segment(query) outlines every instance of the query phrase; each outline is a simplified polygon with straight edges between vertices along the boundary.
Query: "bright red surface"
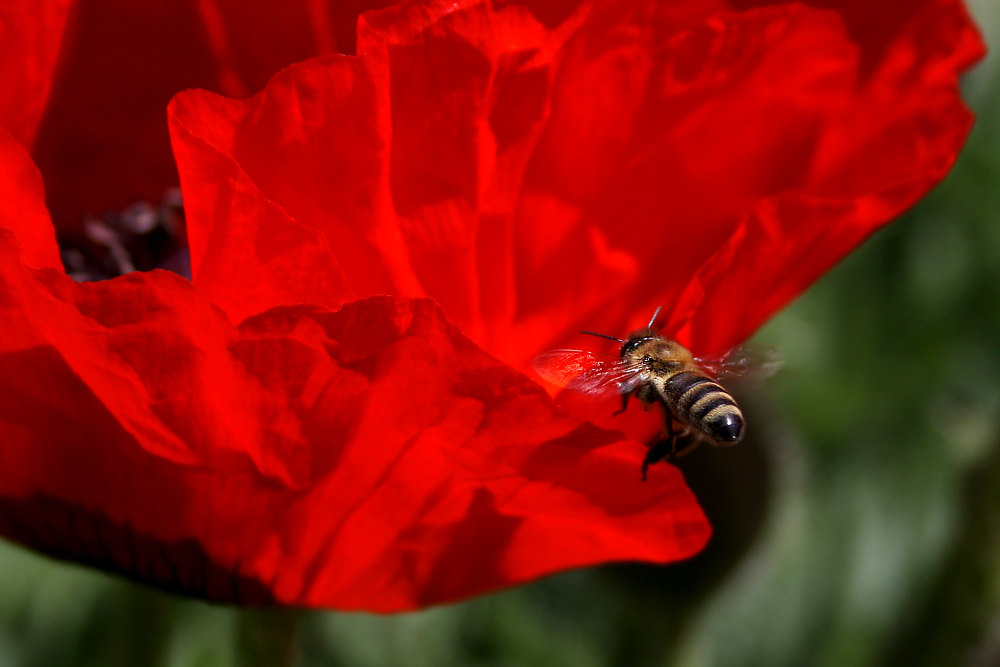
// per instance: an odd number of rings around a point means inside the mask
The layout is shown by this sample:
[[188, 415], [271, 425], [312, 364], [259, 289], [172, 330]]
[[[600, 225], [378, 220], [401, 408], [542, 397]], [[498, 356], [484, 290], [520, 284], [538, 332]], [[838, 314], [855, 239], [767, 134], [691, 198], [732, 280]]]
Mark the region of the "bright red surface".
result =
[[[261, 94], [242, 102], [199, 91], [180, 93], [171, 105], [170, 120], [184, 189], [213, 187], [197, 176], [199, 146], [208, 146], [312, 233], [315, 256], [331, 251], [355, 294], [431, 295], [485, 349], [522, 369], [543, 349], [580, 343], [572, 332], [582, 328], [620, 335], [644, 322], [659, 304], [665, 307], [662, 325], [699, 354], [715, 353], [736, 345], [871, 233], [917, 201], [949, 168], [972, 122], [958, 95], [955, 77], [981, 54], [981, 43], [958, 2], [907, 4], [877, 15], [892, 40], [859, 45], [850, 38], [856, 27], [834, 12], [796, 4], [765, 6], [733, 14], [707, 2], [658, 11], [653, 2], [582, 6], [551, 31], [518, 4], [497, 10], [471, 1], [440, 16], [418, 3], [365, 15], [359, 27], [358, 57], [331, 56], [298, 64], [278, 74]], [[191, 214], [194, 280], [225, 249], [206, 240], [231, 225], [225, 210]], [[242, 295], [240, 305], [218, 302], [237, 320], [254, 311]], [[282, 300], [271, 292], [260, 308]], [[311, 234], [297, 228], [298, 243]]]
[[30, 146], [36, 133], [39, 121], [48, 100], [52, 84], [52, 77], [63, 36], [68, 10], [74, 0], [6, 0], [0, 7], [0, 70], [3, 74], [3, 84], [0, 88], [0, 125], [24, 146]]
[[665, 562], [697, 553], [711, 530], [676, 468], [656, 465], [647, 484], [637, 481], [642, 446], [563, 413], [522, 372], [546, 348], [581, 345], [578, 328], [623, 335], [663, 304], [665, 329], [700, 354], [736, 345], [861, 241], [910, 205], [947, 173], [971, 124], [955, 80], [983, 48], [958, 1], [797, 4], [682, 2], [516, 3], [416, 2], [362, 15], [354, 56], [328, 55], [289, 66], [252, 98], [275, 70], [310, 55], [345, 50], [354, 9], [311, 0], [254, 6], [211, 0], [163, 3], [81, 0], [71, 17], [56, 80], [34, 150], [58, 227], [71, 228], [80, 213], [158, 196], [176, 178], [166, 142], [164, 108], [177, 89], [198, 84], [212, 90], [177, 94], [166, 113], [185, 200], [194, 282], [156, 271], [93, 284], [75, 284], [60, 271], [37, 172], [13, 138], [0, 139], [0, 313], [0, 532], [37, 548], [217, 600], [284, 603], [389, 611], [453, 600], [575, 566], [628, 558]]
[[669, 561], [695, 554], [710, 536], [705, 518], [677, 469], [662, 465], [645, 485], [637, 477], [641, 446], [567, 416], [529, 379], [481, 352], [448, 321], [433, 301], [371, 296], [335, 312], [316, 306], [279, 307], [235, 327], [184, 279], [165, 272], [138, 273], [102, 283], [75, 283], [58, 271], [25, 268], [11, 232], [0, 235], [0, 307], [5, 325], [0, 332], [0, 532], [38, 549], [91, 563], [176, 590], [218, 601], [286, 604], [391, 611], [458, 599], [575, 566], [622, 559]]

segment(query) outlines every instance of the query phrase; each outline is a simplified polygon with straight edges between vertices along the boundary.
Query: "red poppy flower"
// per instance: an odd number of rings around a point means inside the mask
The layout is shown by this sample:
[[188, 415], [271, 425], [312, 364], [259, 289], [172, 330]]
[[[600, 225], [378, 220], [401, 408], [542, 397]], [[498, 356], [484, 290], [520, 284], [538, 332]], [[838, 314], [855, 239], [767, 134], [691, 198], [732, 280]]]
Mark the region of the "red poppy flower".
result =
[[[620, 333], [666, 304], [666, 330], [699, 353], [736, 345], [862, 239], [922, 196], [949, 168], [971, 124], [955, 83], [983, 47], [957, 1], [756, 5], [695, 0], [681, 3], [411, 3], [362, 15], [355, 56], [328, 55], [291, 66], [246, 101], [190, 90], [172, 101], [168, 119], [188, 217], [194, 284], [166, 272], [136, 273], [102, 283], [74, 283], [60, 269], [38, 174], [14, 139], [1, 140], [0, 225], [0, 393], [0, 532], [34, 547], [215, 600], [397, 610], [461, 598], [570, 567], [626, 558], [666, 562], [698, 552], [710, 529], [676, 468], [659, 465], [645, 485], [637, 480], [642, 446], [565, 414], [519, 368], [581, 327]], [[65, 61], [35, 148], [55, 214], [112, 204], [125, 190], [102, 191], [113, 166], [132, 175], [133, 190], [168, 185], [170, 166], [155, 153], [116, 163], [116, 147], [152, 145], [149, 116], [124, 112], [132, 122], [60, 111], [61, 99], [88, 100], [89, 81], [66, 74], [86, 58]], [[243, 94], [287, 60], [337, 48], [319, 3], [302, 1], [316, 40], [301, 54], [294, 21], [271, 28], [221, 3], [199, 2], [208, 48], [189, 70], [213, 62], [216, 90]], [[86, 1], [77, 11], [63, 57], [88, 40], [87, 27], [117, 25]], [[128, 78], [162, 92], [173, 61]], [[273, 53], [240, 37], [276, 34]], [[69, 149], [101, 137], [96, 157]], [[121, 83], [106, 79], [101, 104]], [[114, 60], [96, 48], [92, 64]], [[139, 90], [142, 106], [157, 98]]]

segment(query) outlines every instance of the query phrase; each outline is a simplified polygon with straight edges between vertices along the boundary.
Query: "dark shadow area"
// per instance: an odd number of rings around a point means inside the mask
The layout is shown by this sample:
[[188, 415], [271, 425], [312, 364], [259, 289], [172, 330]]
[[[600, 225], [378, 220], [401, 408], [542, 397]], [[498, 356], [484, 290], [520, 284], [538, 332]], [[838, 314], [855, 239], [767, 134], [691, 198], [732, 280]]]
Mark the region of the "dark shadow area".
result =
[[0, 498], [0, 531], [5, 536], [48, 555], [85, 564], [178, 594], [205, 599], [211, 602], [256, 606], [274, 604], [275, 600], [267, 583], [238, 573], [212, 561], [202, 545], [195, 539], [164, 541], [116, 522], [100, 512], [92, 511], [49, 496], [37, 494], [24, 499]]
[[631, 666], [664, 664], [666, 654], [675, 647], [688, 625], [688, 619], [744, 558], [759, 536], [765, 521], [772, 491], [772, 467], [760, 438], [760, 430], [751, 429], [745, 441], [734, 447], [700, 447], [674, 463], [682, 471], [689, 486], [699, 501], [713, 529], [713, 535], [706, 548], [691, 559], [667, 565], [639, 563], [616, 564], [602, 568], [602, 574], [620, 589], [632, 608], [628, 625], [622, 628], [613, 665]]

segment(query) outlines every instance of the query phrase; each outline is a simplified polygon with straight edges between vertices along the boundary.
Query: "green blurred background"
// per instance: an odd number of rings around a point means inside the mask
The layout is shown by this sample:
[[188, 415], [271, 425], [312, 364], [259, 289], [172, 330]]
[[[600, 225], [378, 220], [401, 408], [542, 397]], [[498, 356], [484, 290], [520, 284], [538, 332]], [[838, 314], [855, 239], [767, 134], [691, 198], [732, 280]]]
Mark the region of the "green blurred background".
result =
[[[0, 666], [106, 666], [223, 667], [239, 665], [460, 666], [739, 666], [1000, 665], [1000, 61], [994, 53], [965, 80], [966, 98], [979, 115], [978, 123], [950, 178], [916, 208], [866, 244], [763, 330], [757, 338], [781, 346], [787, 357], [786, 371], [745, 397], [753, 439], [734, 449], [701, 448], [680, 463], [717, 530], [710, 547], [695, 559], [673, 566], [620, 565], [570, 573], [467, 603], [396, 616], [234, 609], [178, 598], [81, 567], [59, 563], [0, 541]], [[971, 0], [971, 7], [992, 48], [1000, 47], [1000, 0]]]

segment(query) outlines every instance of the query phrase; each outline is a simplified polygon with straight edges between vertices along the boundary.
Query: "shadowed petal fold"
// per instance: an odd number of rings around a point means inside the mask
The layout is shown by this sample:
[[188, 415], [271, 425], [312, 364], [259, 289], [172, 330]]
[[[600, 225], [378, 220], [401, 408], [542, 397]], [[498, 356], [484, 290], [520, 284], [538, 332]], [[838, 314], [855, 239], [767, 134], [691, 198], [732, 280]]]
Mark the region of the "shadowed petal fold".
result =
[[5, 230], [0, 235], [0, 305], [6, 325], [0, 333], [0, 465], [0, 531], [33, 547], [123, 572], [138, 579], [218, 601], [260, 602], [392, 611], [454, 600], [565, 569], [612, 559], [675, 560], [697, 552], [709, 536], [709, 526], [676, 468], [663, 467], [648, 484], [639, 483], [635, 461], [642, 447], [568, 417], [531, 381], [481, 352], [430, 301], [378, 296], [349, 304], [336, 313], [314, 306], [277, 308], [235, 327], [182, 278], [160, 271], [82, 285], [53, 270], [31, 270], [19, 262], [16, 239]]
[[[544, 349], [561, 346], [580, 328], [620, 334], [644, 322], [656, 306], [664, 305], [666, 329], [699, 354], [717, 352], [738, 343], [871, 233], [907, 208], [947, 173], [972, 121], [958, 94], [956, 77], [982, 54], [982, 44], [959, 3], [941, 0], [870, 14], [855, 6], [776, 4], [736, 9], [723, 3], [581, 3], [565, 7], [556, 20], [531, 6], [482, 3], [408, 3], [361, 16], [357, 57], [307, 61], [280, 73], [263, 93], [247, 101], [225, 101], [197, 91], [176, 96], [171, 117], [220, 147], [260, 189], [300, 223], [323, 232], [356, 294], [391, 293], [434, 297], [457, 324], [487, 350], [522, 369]], [[779, 209], [787, 217], [766, 230], [748, 230]], [[863, 22], [877, 18], [886, 37], [876, 39]], [[707, 300], [700, 295], [712, 281], [723, 281]], [[746, 269], [729, 264], [738, 248]]]
[[[710, 528], [677, 469], [666, 466], [643, 485], [635, 464], [641, 446], [564, 414], [531, 380], [485, 354], [455, 327], [432, 300], [381, 296], [347, 303], [337, 311], [311, 304], [273, 308], [236, 326], [185, 279], [167, 272], [134, 273], [104, 282], [76, 283], [56, 268], [30, 268], [22, 260], [38, 242], [23, 249], [6, 221], [0, 239], [0, 512], [1, 533], [45, 552], [97, 565], [165, 588], [223, 602], [292, 604], [390, 612], [459, 599], [565, 569], [613, 560], [671, 561], [695, 554], [708, 539]], [[6, 189], [20, 204], [2, 213], [41, 209], [41, 188]], [[5, 153], [4, 186], [12, 175], [33, 171], [25, 151]], [[262, 202], [247, 189], [232, 201], [260, 208]]]
[[0, 7], [0, 73], [3, 83], [0, 87], [0, 125], [25, 147], [31, 147], [42, 115], [48, 102], [67, 17], [76, 0], [9, 0]]
[[[59, 58], [58, 72], [32, 154], [46, 177], [51, 214], [62, 232], [79, 233], [82, 215], [121, 209], [139, 198], [157, 202], [165, 189], [178, 183], [164, 119], [164, 107], [180, 89], [200, 87], [242, 99], [262, 89], [272, 75], [292, 63], [317, 55], [353, 52], [358, 13], [388, 4], [385, 0], [292, 0], [253, 2], [234, 0], [77, 0], [67, 22], [67, 39]], [[43, 3], [17, 2], [22, 5], [56, 5], [48, 0]], [[20, 76], [14, 68], [4, 76]]]

